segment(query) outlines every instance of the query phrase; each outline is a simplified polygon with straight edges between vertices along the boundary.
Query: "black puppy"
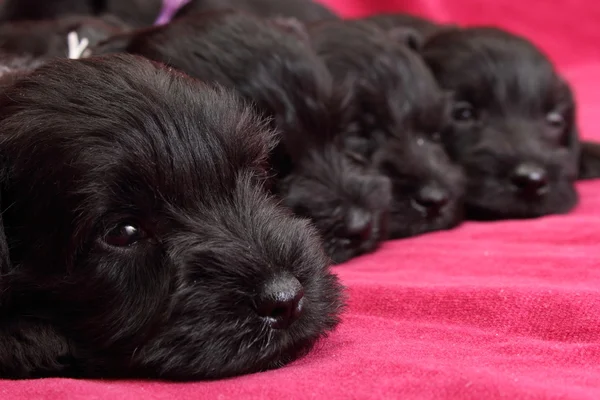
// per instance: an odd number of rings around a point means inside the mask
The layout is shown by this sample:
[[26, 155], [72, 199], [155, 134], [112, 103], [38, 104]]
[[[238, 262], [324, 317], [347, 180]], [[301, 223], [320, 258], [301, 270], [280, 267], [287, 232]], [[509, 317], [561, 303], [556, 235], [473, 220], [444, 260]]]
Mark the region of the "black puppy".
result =
[[478, 219], [521, 218], [568, 212], [576, 203], [577, 195], [573, 184], [577, 177], [580, 148], [576, 124], [574, 100], [569, 86], [558, 74], [549, 60], [531, 43], [525, 39], [495, 28], [471, 28], [463, 30], [451, 29], [439, 33], [426, 43], [423, 49], [423, 56], [443, 88], [453, 93], [454, 101], [452, 116], [454, 121], [452, 132], [443, 139], [451, 158], [462, 165], [468, 178], [466, 204], [470, 217]]
[[1, 211], [0, 258], [0, 377], [25, 378], [46, 376], [163, 378], [181, 380], [217, 378], [278, 367], [306, 351], [317, 339], [336, 326], [341, 303], [339, 281], [328, 271], [328, 262], [316, 234], [304, 221], [292, 217], [265, 193], [260, 183], [273, 134], [234, 94], [220, 88], [215, 89], [142, 58], [124, 54], [83, 60], [55, 60], [6, 89], [0, 99]]
[[316, 24], [309, 29], [315, 49], [325, 62], [339, 84], [348, 81], [352, 82], [353, 128], [346, 132], [346, 145], [349, 152], [365, 163], [372, 162], [393, 181], [393, 196], [390, 218], [390, 235], [397, 238], [411, 236], [426, 232], [454, 227], [460, 222], [462, 214], [462, 203], [463, 177], [459, 168], [451, 163], [444, 151], [441, 141], [448, 123], [448, 101], [424, 63], [414, 50], [405, 45], [402, 41], [412, 42], [411, 33], [404, 30], [388, 32], [379, 29], [367, 21], [332, 21]]
[[273, 118], [274, 125], [281, 133], [283, 146], [275, 150], [272, 158], [277, 180], [281, 180], [291, 174], [298, 177], [287, 178], [285, 185], [275, 185], [277, 194], [299, 215], [312, 219], [322, 235], [329, 254], [335, 262], [342, 262], [351, 257], [373, 250], [385, 236], [384, 222], [389, 189], [389, 181], [369, 168], [360, 167], [347, 160], [340, 143], [336, 143], [340, 132], [346, 129], [345, 101], [346, 93], [335, 88], [327, 68], [311, 48], [306, 31], [296, 20], [282, 19], [268, 20], [240, 12], [216, 12], [179, 19], [167, 25], [112, 38], [91, 51], [95, 53], [123, 51], [139, 54], [164, 63], [205, 81], [214, 82], [236, 89], [265, 115]]
[[310, 0], [193, 0], [184, 6], [175, 14], [174, 19], [195, 13], [211, 11], [238, 10], [249, 12], [262, 17], [292, 17], [306, 23], [310, 23], [322, 20], [333, 19], [339, 18], [332, 10], [317, 2]]
[[[0, 51], [11, 54], [36, 58], [64, 57], [77, 58], [73, 53], [73, 45], [69, 46], [70, 37], [74, 32], [78, 46], [83, 40], [86, 48], [95, 45], [111, 36], [124, 32], [127, 28], [121, 22], [85, 16], [69, 16], [54, 20], [9, 22], [0, 24]], [[77, 53], [81, 53], [85, 50], [82, 46], [82, 51]]]
[[38, 20], [56, 19], [61, 17], [79, 15], [94, 16], [112, 19], [116, 17], [131, 27], [151, 26], [157, 19], [162, 8], [162, 0], [5, 0], [0, 7], [0, 20], [5, 21]]

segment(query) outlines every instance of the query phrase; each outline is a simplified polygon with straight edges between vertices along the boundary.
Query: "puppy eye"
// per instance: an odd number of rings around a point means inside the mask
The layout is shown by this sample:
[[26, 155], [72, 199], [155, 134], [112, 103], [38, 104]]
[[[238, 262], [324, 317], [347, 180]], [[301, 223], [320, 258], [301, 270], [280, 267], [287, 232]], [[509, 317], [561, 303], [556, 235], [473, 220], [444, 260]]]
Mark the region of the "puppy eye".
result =
[[141, 240], [145, 239], [147, 236], [145, 232], [138, 226], [134, 224], [130, 223], [122, 223], [111, 230], [107, 234], [104, 239], [106, 243], [112, 246], [119, 247], [124, 247], [132, 245]]
[[560, 129], [564, 128], [566, 122], [564, 117], [561, 113], [554, 111], [555, 112], [551, 112], [546, 115], [546, 119], [549, 125], [556, 129]]
[[477, 117], [474, 107], [470, 103], [466, 102], [459, 102], [453, 107], [452, 114], [453, 119], [457, 121], [464, 122], [470, 122], [476, 119]]

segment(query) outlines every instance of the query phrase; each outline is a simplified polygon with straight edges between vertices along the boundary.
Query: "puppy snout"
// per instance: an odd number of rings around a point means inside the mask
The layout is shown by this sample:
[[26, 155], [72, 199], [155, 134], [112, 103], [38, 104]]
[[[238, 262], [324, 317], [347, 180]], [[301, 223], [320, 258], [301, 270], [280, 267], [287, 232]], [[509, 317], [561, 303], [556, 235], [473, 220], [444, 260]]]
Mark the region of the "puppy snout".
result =
[[272, 329], [286, 329], [302, 315], [303, 309], [304, 289], [300, 282], [294, 277], [288, 274], [283, 274], [269, 280], [263, 287], [259, 296], [256, 310], [259, 316], [263, 318], [269, 325]]
[[522, 195], [527, 198], [536, 198], [545, 194], [548, 189], [548, 178], [547, 171], [542, 167], [534, 163], [520, 163], [513, 171], [511, 177], [511, 181], [514, 186], [519, 192]]
[[372, 235], [373, 227], [373, 219], [371, 214], [364, 210], [357, 208], [353, 208], [348, 213], [346, 221], [346, 231], [349, 238], [361, 242], [369, 240]]
[[450, 197], [447, 191], [437, 185], [431, 185], [422, 186], [414, 198], [414, 207], [424, 212], [429, 216], [437, 216], [445, 206], [449, 203]]

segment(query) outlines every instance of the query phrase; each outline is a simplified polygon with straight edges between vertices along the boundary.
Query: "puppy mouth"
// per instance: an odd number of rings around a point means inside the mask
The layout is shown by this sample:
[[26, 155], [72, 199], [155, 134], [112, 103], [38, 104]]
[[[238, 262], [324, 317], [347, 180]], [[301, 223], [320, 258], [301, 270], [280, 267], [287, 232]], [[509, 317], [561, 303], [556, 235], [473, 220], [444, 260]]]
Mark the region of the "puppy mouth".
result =
[[382, 241], [388, 237], [388, 214], [385, 212], [376, 212], [373, 221], [372, 228], [367, 237], [349, 237], [346, 235], [333, 235], [325, 241], [325, 247], [328, 254], [335, 264], [340, 264], [354, 257], [375, 251], [380, 245]]
[[563, 214], [570, 211], [577, 204], [577, 195], [574, 186], [566, 182], [564, 183], [554, 184], [542, 190], [535, 196], [526, 196], [510, 187], [506, 187], [501, 194], [494, 195], [483, 188], [477, 188], [478, 193], [485, 193], [485, 196], [468, 196], [466, 203], [466, 211], [468, 219], [480, 221], [490, 221], [510, 219], [524, 219], [537, 218], [554, 214]]

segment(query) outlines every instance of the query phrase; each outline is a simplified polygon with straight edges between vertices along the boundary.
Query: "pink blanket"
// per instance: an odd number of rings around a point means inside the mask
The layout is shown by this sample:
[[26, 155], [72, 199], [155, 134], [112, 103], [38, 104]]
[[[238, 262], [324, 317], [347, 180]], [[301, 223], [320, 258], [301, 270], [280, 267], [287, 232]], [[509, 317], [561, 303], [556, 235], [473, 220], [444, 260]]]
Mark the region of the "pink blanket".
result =
[[[349, 289], [350, 307], [340, 328], [307, 357], [279, 370], [221, 381], [180, 384], [157, 382], [126, 382], [53, 379], [14, 382], [0, 381], [0, 399], [163, 399], [174, 398], [357, 399], [364, 398], [475, 399], [600, 399], [600, 181], [579, 184], [581, 203], [572, 214], [519, 222], [467, 223], [454, 231], [431, 234], [408, 240], [387, 242], [380, 251], [335, 268]], [[580, 107], [580, 119], [583, 137], [600, 139], [600, 2], [580, 0], [379, 0], [328, 0], [329, 4], [347, 16], [387, 10], [409, 10], [438, 20], [472, 24], [493, 23], [528, 36], [548, 52], [575, 87]]]

